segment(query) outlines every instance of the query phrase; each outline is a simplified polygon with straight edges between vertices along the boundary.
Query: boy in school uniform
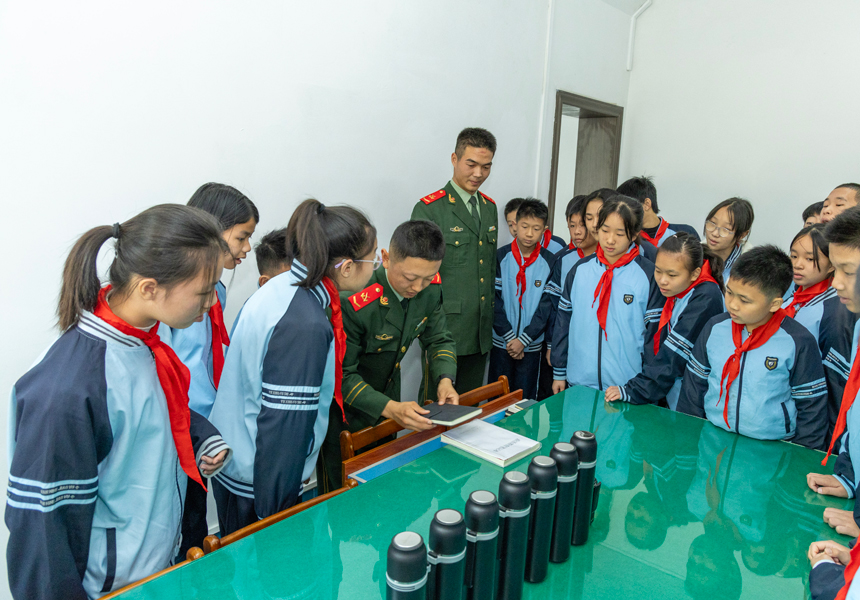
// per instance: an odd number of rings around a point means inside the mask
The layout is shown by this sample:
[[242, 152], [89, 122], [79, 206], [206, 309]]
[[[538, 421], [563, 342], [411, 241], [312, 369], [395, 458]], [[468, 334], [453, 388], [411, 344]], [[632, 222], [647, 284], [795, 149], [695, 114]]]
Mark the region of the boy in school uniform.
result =
[[549, 215], [545, 204], [533, 198], [526, 198], [520, 205], [517, 212], [517, 235], [513, 242], [497, 250], [497, 266], [493, 332], [493, 347], [491, 351], [489, 380], [493, 381], [503, 374], [508, 377], [512, 389], [522, 389], [524, 398], [532, 399], [536, 398], [542, 346], [547, 323], [552, 311], [552, 301], [549, 293], [544, 293], [551, 273], [553, 258], [552, 253], [540, 245]]
[[618, 193], [634, 198], [642, 204], [644, 213], [643, 224], [641, 235], [641, 240], [659, 248], [664, 240], [681, 231], [686, 232], [698, 239], [699, 235], [692, 226], [680, 224], [671, 224], [659, 215], [659, 209], [657, 203], [657, 191], [652, 178], [644, 176], [631, 178], [618, 186]]
[[286, 250], [286, 227], [266, 233], [255, 248], [255, 256], [259, 273], [258, 286], [262, 287], [266, 282], [278, 275], [289, 270], [290, 266]]
[[725, 297], [727, 312], [712, 318], [704, 327], [696, 343], [685, 373], [678, 406], [680, 412], [706, 418], [715, 425], [729, 431], [764, 440], [786, 440], [815, 449], [822, 448], [827, 427], [827, 388], [816, 340], [807, 329], [786, 315], [782, 307], [782, 298], [792, 279], [792, 262], [783, 251], [771, 244], [752, 249], [737, 259], [726, 286]]
[[[511, 237], [516, 238], [517, 234], [517, 210], [524, 200], [523, 198], [513, 198], [505, 206], [504, 213]], [[547, 249], [554, 255], [566, 248], [565, 242], [560, 238], [552, 233], [549, 227], [546, 227], [541, 238], [541, 247]]]
[[821, 223], [821, 213], [823, 209], [824, 203], [822, 200], [821, 202], [817, 202], [810, 205], [803, 211], [802, 218], [804, 223], [803, 227], [805, 228], [815, 224]]

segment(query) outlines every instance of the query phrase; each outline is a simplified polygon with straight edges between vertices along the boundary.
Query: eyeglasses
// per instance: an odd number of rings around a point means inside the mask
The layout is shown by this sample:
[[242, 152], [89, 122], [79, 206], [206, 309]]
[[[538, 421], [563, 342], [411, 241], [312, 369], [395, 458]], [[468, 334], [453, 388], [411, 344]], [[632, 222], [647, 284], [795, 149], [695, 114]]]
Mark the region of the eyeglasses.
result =
[[352, 260], [357, 263], [371, 263], [373, 271], [377, 270], [382, 264], [382, 259], [378, 251], [373, 260], [346, 259], [345, 259], [334, 265], [334, 269], [338, 269], [348, 260]]
[[711, 233], [716, 233], [718, 237], [724, 238], [725, 237], [734, 236], [734, 231], [730, 229], [724, 227], [720, 227], [715, 223], [709, 220], [705, 224], [705, 228], [706, 232]]

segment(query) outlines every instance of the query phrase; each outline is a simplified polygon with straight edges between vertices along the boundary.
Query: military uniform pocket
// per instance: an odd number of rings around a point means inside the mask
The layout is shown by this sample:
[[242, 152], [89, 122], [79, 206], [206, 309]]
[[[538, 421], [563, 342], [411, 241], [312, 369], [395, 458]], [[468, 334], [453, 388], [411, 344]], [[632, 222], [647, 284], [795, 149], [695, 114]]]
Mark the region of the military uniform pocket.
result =
[[368, 354], [380, 354], [386, 352], [397, 352], [399, 340], [396, 335], [385, 333], [370, 335], [367, 340], [365, 350]]
[[472, 241], [469, 236], [464, 233], [463, 235], [453, 235], [446, 237], [446, 249], [445, 262], [451, 266], [461, 266], [466, 264], [467, 258]]

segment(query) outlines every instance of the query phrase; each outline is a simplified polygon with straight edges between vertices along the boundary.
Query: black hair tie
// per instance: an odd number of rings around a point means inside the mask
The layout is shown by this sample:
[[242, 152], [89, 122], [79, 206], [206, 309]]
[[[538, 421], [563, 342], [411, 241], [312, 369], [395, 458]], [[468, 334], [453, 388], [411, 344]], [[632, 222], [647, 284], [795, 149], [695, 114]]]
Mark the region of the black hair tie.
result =
[[317, 210], [317, 214], [322, 214], [325, 210], [326, 208], [324, 204], [320, 202], [318, 207]]
[[120, 224], [118, 223], [114, 223], [112, 227], [112, 237], [118, 239], [120, 235]]

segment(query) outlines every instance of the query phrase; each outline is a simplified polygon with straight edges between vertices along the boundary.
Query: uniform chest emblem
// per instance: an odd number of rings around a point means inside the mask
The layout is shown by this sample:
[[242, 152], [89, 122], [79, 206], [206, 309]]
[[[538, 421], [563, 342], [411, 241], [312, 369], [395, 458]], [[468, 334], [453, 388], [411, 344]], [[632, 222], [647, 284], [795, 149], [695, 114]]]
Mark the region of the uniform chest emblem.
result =
[[535, 280], [535, 284], [534, 282], [535, 287], [541, 287], [542, 281], [540, 280]]
[[775, 369], [778, 365], [778, 358], [774, 357], [767, 357], [765, 360], [765, 368], [771, 371]]
[[386, 334], [382, 334], [380, 335], [375, 335], [375, 338], [380, 341], [388, 341], [394, 338], [393, 337], [393, 336]]
[[490, 232], [494, 231], [496, 230], [496, 226], [490, 226], [488, 230]]
[[380, 304], [384, 306], [388, 306], [389, 302], [388, 298], [383, 296], [383, 297], [380, 298]]
[[451, 233], [452, 232], [458, 233], [463, 231], [463, 228], [458, 226], [454, 226], [456, 227], [450, 228]]
[[422, 327], [427, 320], [427, 317], [424, 317], [420, 323], [415, 327], [416, 331]]
[[623, 299], [624, 303], [629, 305], [633, 302], [634, 298], [635, 297], [631, 294], [624, 294]]
[[456, 202], [455, 197], [454, 199], [453, 195], [449, 194], [449, 202], [455, 204]]

